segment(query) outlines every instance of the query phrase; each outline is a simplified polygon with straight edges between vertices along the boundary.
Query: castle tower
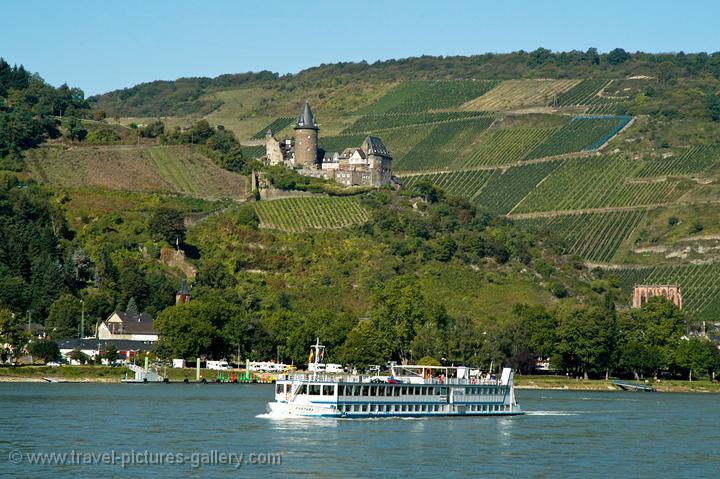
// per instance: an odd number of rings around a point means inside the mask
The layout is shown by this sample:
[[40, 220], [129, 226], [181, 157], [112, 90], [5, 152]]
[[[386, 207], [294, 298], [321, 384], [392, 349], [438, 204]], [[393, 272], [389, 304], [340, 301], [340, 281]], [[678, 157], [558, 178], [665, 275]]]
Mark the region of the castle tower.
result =
[[189, 302], [191, 298], [188, 285], [186, 280], [182, 279], [180, 284], [180, 288], [176, 294], [176, 305], [183, 304]]
[[295, 127], [294, 164], [299, 165], [305, 168], [312, 168], [316, 167], [317, 160], [318, 140], [318, 133], [319, 129], [313, 115], [308, 103], [306, 100], [303, 112], [298, 118]]

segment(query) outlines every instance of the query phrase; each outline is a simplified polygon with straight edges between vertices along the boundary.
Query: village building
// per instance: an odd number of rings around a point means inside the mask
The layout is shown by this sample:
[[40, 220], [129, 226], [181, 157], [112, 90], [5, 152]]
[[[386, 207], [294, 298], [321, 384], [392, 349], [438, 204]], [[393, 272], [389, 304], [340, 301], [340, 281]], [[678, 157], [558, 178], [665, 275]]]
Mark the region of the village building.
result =
[[302, 114], [298, 116], [294, 129], [294, 138], [277, 139], [270, 128], [266, 134], [266, 163], [270, 165], [281, 165], [296, 169], [302, 175], [333, 180], [346, 186], [362, 186], [380, 187], [392, 184], [392, 155], [379, 137], [368, 136], [358, 148], [347, 148], [341, 152], [327, 152], [319, 147], [319, 128], [309, 105], [306, 101]]
[[61, 355], [65, 358], [72, 364], [78, 364], [69, 358], [72, 352], [76, 349], [87, 355], [90, 360], [94, 360], [98, 357], [102, 357], [102, 352], [106, 350], [110, 343], [118, 350], [119, 361], [130, 361], [140, 352], [146, 353], [152, 351], [154, 347], [154, 342], [150, 341], [116, 340], [104, 340], [92, 338], [87, 338], [83, 339], [73, 338], [58, 341], [58, 345]]
[[97, 338], [103, 340], [123, 340], [147, 342], [154, 342], [158, 340], [159, 334], [153, 327], [153, 318], [147, 313], [118, 312], [116, 311], [108, 318], [100, 323], [97, 330]]

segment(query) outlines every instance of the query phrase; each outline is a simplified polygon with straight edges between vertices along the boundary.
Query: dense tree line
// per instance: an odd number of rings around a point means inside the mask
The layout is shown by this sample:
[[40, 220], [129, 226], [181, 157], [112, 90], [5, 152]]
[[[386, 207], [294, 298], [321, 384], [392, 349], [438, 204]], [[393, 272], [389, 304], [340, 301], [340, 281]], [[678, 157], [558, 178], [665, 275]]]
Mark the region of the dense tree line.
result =
[[657, 112], [664, 111], [663, 102], [671, 101], [674, 114], [687, 109], [670, 94], [689, 86], [675, 83], [681, 78], [694, 78], [693, 87], [700, 89], [699, 101], [705, 104], [701, 115], [716, 118], [718, 88], [717, 83], [720, 78], [720, 52], [708, 53], [661, 53], [628, 52], [619, 47], [603, 54], [593, 47], [583, 51], [554, 52], [542, 47], [529, 52], [523, 51], [501, 54], [490, 53], [467, 56], [423, 56], [373, 62], [343, 62], [312, 67], [295, 74], [282, 76], [268, 72], [223, 75], [214, 79], [204, 78], [182, 78], [175, 81], [144, 83], [131, 88], [110, 92], [93, 98], [96, 109], [105, 111], [114, 116], [153, 116], [205, 114], [222, 106], [220, 101], [202, 99], [201, 95], [207, 92], [256, 86], [287, 91], [311, 89], [328, 82], [347, 84], [370, 77], [377, 80], [392, 81], [411, 79], [448, 79], [465, 78], [488, 79], [544, 78], [623, 78], [635, 75], [644, 75], [656, 78], [661, 82], [642, 100], [651, 103], [634, 113], [648, 114], [648, 108]]
[[[189, 144], [200, 145], [216, 164], [230, 171], [248, 174], [252, 163], [244, 157], [241, 146], [233, 133], [220, 125], [213, 127], [205, 120], [200, 120], [188, 128], [184, 129], [177, 127], [171, 131], [164, 131], [159, 137], [161, 142], [165, 144]], [[156, 132], [160, 127], [155, 127]]]
[[47, 84], [37, 75], [30, 73], [22, 67], [11, 66], [0, 57], [0, 159], [5, 157], [4, 166], [11, 166], [12, 160], [6, 157], [15, 157], [25, 150], [36, 146], [46, 139], [60, 137], [59, 120], [55, 117], [64, 117], [77, 118], [84, 114], [88, 107], [81, 89], [71, 88], [64, 84], [57, 88]]

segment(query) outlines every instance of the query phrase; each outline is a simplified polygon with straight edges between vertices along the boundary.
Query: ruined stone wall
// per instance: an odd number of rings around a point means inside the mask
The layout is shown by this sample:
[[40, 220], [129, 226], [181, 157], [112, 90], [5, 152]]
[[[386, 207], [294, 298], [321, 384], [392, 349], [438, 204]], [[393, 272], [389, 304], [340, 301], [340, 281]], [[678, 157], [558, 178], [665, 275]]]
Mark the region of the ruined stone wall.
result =
[[633, 292], [633, 300], [632, 304], [633, 308], [640, 308], [643, 304], [647, 302], [649, 298], [656, 296], [664, 296], [682, 310], [682, 297], [680, 287], [676, 285], [635, 285]]

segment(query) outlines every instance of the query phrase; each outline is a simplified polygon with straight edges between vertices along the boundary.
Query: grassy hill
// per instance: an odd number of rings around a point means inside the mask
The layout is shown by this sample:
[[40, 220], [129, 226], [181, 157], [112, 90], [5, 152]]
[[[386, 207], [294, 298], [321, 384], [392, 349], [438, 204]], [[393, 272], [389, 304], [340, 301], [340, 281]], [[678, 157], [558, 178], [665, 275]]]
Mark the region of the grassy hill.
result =
[[226, 198], [241, 199], [245, 197], [247, 180], [244, 176], [224, 170], [193, 148], [186, 146], [143, 146], [119, 145], [115, 146], [44, 147], [30, 152], [28, 164], [33, 177], [51, 185], [64, 188], [96, 188], [122, 191], [179, 193], [200, 198], [213, 200]]

